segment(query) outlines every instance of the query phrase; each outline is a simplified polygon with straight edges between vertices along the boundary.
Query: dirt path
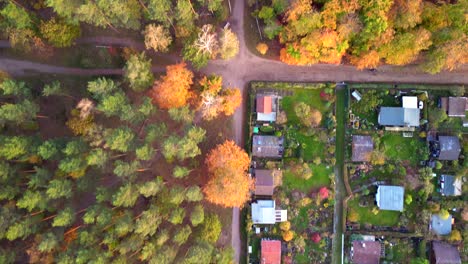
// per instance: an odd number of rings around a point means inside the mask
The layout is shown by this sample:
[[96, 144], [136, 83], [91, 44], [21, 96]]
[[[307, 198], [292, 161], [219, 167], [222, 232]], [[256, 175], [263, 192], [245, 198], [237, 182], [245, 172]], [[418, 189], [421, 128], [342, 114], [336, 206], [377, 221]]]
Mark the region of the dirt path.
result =
[[[318, 64], [310, 66], [290, 66], [277, 61], [273, 61], [258, 57], [251, 53], [246, 46], [243, 22], [244, 18], [244, 8], [245, 0], [231, 1], [234, 5], [232, 14], [229, 20], [232, 30], [238, 34], [240, 42], [240, 52], [236, 57], [229, 61], [214, 60], [200, 72], [207, 74], [218, 74], [223, 76], [224, 84], [230, 87], [238, 87], [246, 99], [246, 88], [249, 82], [255, 80], [309, 82], [372, 82], [449, 84], [468, 84], [468, 65], [464, 65], [457, 70], [450, 72], [443, 72], [436, 75], [430, 75], [422, 72], [415, 66], [402, 67], [386, 66], [379, 67], [377, 74], [366, 71], [360, 71], [351, 66], [345, 65], [334, 65]], [[12, 59], [0, 58], [0, 69], [16, 76], [20, 76], [45, 73], [75, 75], [122, 75], [122, 69], [86, 69], [62, 67]], [[104, 36], [100, 37], [82, 38], [77, 40], [77, 44], [93, 44], [119, 46], [130, 46], [141, 50], [145, 48], [143, 43], [128, 39]], [[241, 246], [239, 226], [239, 208], [233, 208], [232, 221], [232, 245], [235, 251], [235, 257], [237, 264], [240, 258]], [[233, 122], [235, 141], [240, 146], [244, 146], [243, 130], [245, 109], [245, 103], [234, 113]], [[182, 59], [178, 56], [169, 54], [149, 54], [154, 58], [163, 58], [171, 62], [176, 62]], [[9, 48], [9, 43], [0, 40], [0, 48]], [[165, 67], [153, 67], [153, 72], [163, 72]]]

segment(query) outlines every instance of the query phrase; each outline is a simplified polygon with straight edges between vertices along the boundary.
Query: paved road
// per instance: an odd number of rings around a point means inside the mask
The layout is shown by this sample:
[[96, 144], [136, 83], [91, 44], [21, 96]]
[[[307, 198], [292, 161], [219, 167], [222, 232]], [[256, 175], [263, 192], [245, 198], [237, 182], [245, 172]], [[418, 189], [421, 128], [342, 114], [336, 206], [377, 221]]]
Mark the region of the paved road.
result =
[[[402, 67], [386, 66], [379, 67], [376, 74], [365, 71], [360, 71], [351, 66], [345, 65], [334, 65], [318, 64], [310, 66], [294, 66], [286, 65], [280, 62], [257, 57], [247, 49], [243, 25], [244, 21], [244, 1], [240, 0], [234, 2], [233, 12], [229, 20], [233, 30], [239, 36], [240, 44], [240, 53], [230, 61], [217, 60], [210, 62], [208, 66], [200, 71], [206, 74], [218, 74], [223, 76], [225, 85], [239, 88], [246, 99], [246, 88], [249, 82], [255, 80], [310, 82], [338, 82], [342, 81], [351, 82], [372, 82], [452, 84], [468, 84], [468, 64], [452, 72], [445, 72], [435, 75], [430, 75], [422, 72], [415, 66]], [[25, 61], [0, 58], [0, 69], [18, 76], [43, 73], [83, 75], [122, 75], [122, 69], [87, 69], [60, 67]], [[142, 50], [142, 44], [128, 39], [109, 37], [80, 38], [76, 43], [91, 43], [103, 45], [117, 45], [132, 46]], [[234, 207], [232, 223], [232, 245], [235, 250], [236, 263], [239, 261], [241, 247], [239, 225], [239, 209]], [[240, 146], [244, 146], [243, 131], [245, 104], [234, 113], [234, 130], [235, 140]], [[172, 55], [159, 55], [173, 62], [179, 61], [180, 57]], [[164, 72], [164, 67], [153, 67], [154, 72]], [[0, 48], [8, 47], [7, 43], [0, 41]]]

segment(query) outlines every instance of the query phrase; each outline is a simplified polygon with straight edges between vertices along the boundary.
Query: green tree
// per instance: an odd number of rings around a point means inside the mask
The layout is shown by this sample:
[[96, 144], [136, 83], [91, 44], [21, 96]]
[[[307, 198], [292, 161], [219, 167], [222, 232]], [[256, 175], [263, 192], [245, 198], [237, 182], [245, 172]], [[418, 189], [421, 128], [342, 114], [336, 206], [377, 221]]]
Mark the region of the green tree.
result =
[[47, 208], [48, 202], [48, 200], [45, 194], [41, 191], [26, 190], [23, 195], [20, 199], [18, 199], [16, 204], [18, 208], [21, 208], [26, 209], [30, 212], [35, 209], [43, 210]]
[[33, 151], [30, 150], [33, 146], [33, 139], [28, 137], [18, 136], [11, 137], [0, 137], [0, 157], [10, 160], [27, 157], [26, 156]]
[[39, 28], [41, 35], [51, 44], [56, 47], [68, 47], [72, 45], [75, 39], [79, 37], [81, 33], [80, 25], [67, 23], [66, 21], [54, 18], [47, 21], [41, 21]]
[[8, 79], [3, 81], [0, 85], [0, 89], [1, 89], [3, 95], [8, 96], [25, 97], [29, 97], [31, 96], [31, 92], [30, 88], [26, 86], [26, 83], [22, 81], [18, 81], [10, 79]]
[[107, 96], [114, 92], [116, 92], [120, 90], [120, 88], [117, 83], [115, 83], [112, 79], [101, 77], [91, 81], [89, 81], [87, 85], [87, 89], [93, 96], [93, 98], [98, 99], [102, 99]]
[[164, 229], [163, 230], [159, 230], [158, 234], [157, 234], [155, 242], [157, 246], [161, 247], [162, 246], [170, 239], [170, 234], [168, 230]]
[[51, 232], [45, 233], [42, 237], [41, 241], [38, 246], [38, 250], [41, 252], [50, 252], [57, 248], [59, 245], [59, 240], [55, 234]]
[[234, 250], [233, 248], [229, 246], [230, 247], [219, 249], [217, 249], [214, 257], [215, 259], [215, 263], [220, 264], [232, 264], [232, 262], [234, 258]]
[[185, 209], [180, 207], [178, 208], [176, 208], [172, 211], [168, 220], [171, 223], [175, 225], [180, 224], [182, 223], [184, 218], [185, 218]]
[[154, 148], [150, 145], [147, 144], [142, 146], [141, 147], [136, 149], [136, 155], [137, 159], [145, 161], [151, 160], [153, 157], [155, 153], [155, 152]]
[[35, 233], [36, 229], [36, 227], [34, 224], [33, 220], [30, 218], [26, 218], [26, 219], [16, 222], [8, 228], [7, 233], [6, 231], [5, 237], [10, 241], [20, 238], [24, 240], [26, 238], [31, 234]]
[[113, 169], [114, 174], [118, 176], [119, 178], [123, 178], [124, 180], [132, 182], [134, 180], [136, 172], [137, 172], [141, 164], [137, 161], [135, 160], [131, 162], [126, 162], [119, 160], [118, 160], [114, 162], [114, 171]]
[[102, 111], [106, 117], [116, 116], [120, 116], [125, 108], [125, 107], [129, 106], [128, 98], [126, 96], [123, 92], [116, 92], [116, 93], [103, 97], [97, 106], [97, 110]]
[[168, 111], [170, 118], [175, 121], [184, 123], [185, 124], [190, 124], [194, 121], [193, 120], [195, 114], [194, 111], [190, 110], [189, 106], [183, 106], [185, 107], [175, 108], [170, 108]]
[[193, 209], [193, 210], [190, 216], [190, 220], [193, 226], [195, 227], [204, 222], [204, 212], [203, 207], [201, 204], [197, 204]]
[[438, 108], [431, 108], [429, 112], [428, 119], [430, 126], [434, 128], [438, 128], [440, 124], [446, 120], [447, 120], [448, 117], [446, 112], [444, 109]]
[[0, 122], [12, 122], [16, 124], [21, 124], [25, 122], [33, 120], [36, 118], [37, 112], [39, 112], [39, 106], [35, 103], [27, 99], [26, 99], [14, 104], [8, 103], [1, 105], [0, 110]]
[[0, 12], [0, 14], [3, 18], [5, 24], [6, 23], [8, 27], [11, 27], [21, 29], [25, 29], [32, 28], [33, 24], [33, 20], [32, 18], [24, 8], [21, 8], [13, 2], [9, 1]]
[[109, 158], [109, 154], [107, 152], [100, 148], [95, 148], [97, 149], [92, 149], [89, 153], [86, 158], [87, 165], [92, 166], [96, 166], [100, 168], [104, 168]]
[[51, 199], [66, 198], [70, 198], [72, 195], [73, 191], [72, 187], [72, 183], [70, 180], [64, 179], [55, 179], [51, 181], [50, 182], [46, 192], [47, 196]]
[[172, 5], [171, 0], [147, 0], [147, 9], [149, 17], [151, 20], [155, 20], [161, 23], [165, 26], [168, 27], [172, 25], [173, 25], [173, 20], [174, 16], [172, 13], [173, 8]]
[[165, 245], [160, 248], [157, 252], [154, 257], [152, 257], [149, 263], [154, 264], [170, 264], [174, 263], [174, 259], [176, 258], [177, 254], [178, 248], [174, 246]]
[[164, 185], [164, 184], [163, 180], [161, 176], [159, 176], [154, 179], [154, 180], [146, 182], [140, 185], [139, 190], [140, 194], [147, 198], [154, 196], [159, 192], [161, 191]]
[[52, 81], [54, 82], [44, 85], [42, 93], [42, 95], [48, 97], [48, 96], [59, 95], [64, 95], [65, 93], [61, 84], [59, 81]]
[[74, 220], [75, 218], [75, 214], [73, 209], [69, 207], [68, 207], [64, 209], [58, 212], [58, 213], [53, 220], [52, 225], [54, 227], [63, 227], [70, 226]]
[[59, 141], [55, 140], [45, 140], [38, 148], [37, 154], [41, 157], [41, 158], [46, 160], [51, 159], [58, 156], [58, 155], [61, 151], [60, 152], [61, 145]]
[[217, 215], [215, 214], [210, 213], [206, 215], [205, 215], [203, 224], [200, 227], [198, 231], [199, 237], [202, 240], [211, 243], [215, 243], [218, 239], [222, 229], [222, 225]]
[[186, 191], [186, 197], [187, 201], [197, 202], [202, 200], [203, 198], [203, 194], [201, 190], [198, 186], [190, 186]]
[[271, 20], [275, 15], [274, 9], [268, 6], [263, 6], [261, 10], [259, 11], [258, 16], [259, 18], [264, 20], [265, 22], [265, 23]]
[[375, 110], [378, 106], [380, 106], [383, 102], [378, 91], [371, 89], [369, 89], [369, 90], [363, 93], [362, 100], [354, 102], [352, 108], [353, 106], [353, 111], [358, 114], [363, 115]]
[[190, 61], [195, 68], [199, 69], [207, 65], [209, 60], [215, 57], [218, 51], [218, 44], [216, 32], [214, 30], [212, 25], [207, 24], [202, 27], [199, 31], [197, 37], [192, 39], [191, 41], [187, 41], [182, 51], [183, 57], [185, 60]]
[[131, 149], [133, 149], [133, 143], [135, 139], [135, 135], [134, 133], [130, 128], [126, 127], [122, 127], [111, 130], [110, 129], [106, 135], [106, 147], [117, 151], [126, 152]]
[[112, 203], [114, 206], [125, 207], [130, 207], [134, 206], [139, 196], [138, 189], [136, 185], [129, 183], [127, 183], [119, 188], [117, 192], [112, 196]]
[[124, 75], [126, 79], [129, 83], [131, 88], [135, 91], [140, 92], [145, 90], [151, 87], [154, 81], [154, 76], [151, 69], [151, 59], [147, 58], [144, 53], [139, 54], [135, 54], [131, 56], [126, 63], [124, 70]]
[[190, 171], [188, 168], [179, 166], [175, 166], [173, 172], [173, 176], [176, 178], [183, 178], [189, 175]]
[[175, 244], [179, 246], [183, 244], [187, 241], [189, 237], [192, 232], [191, 227], [187, 225], [177, 230], [172, 239], [172, 240]]
[[158, 228], [162, 221], [158, 207], [152, 206], [150, 208], [142, 213], [140, 218], [136, 221], [135, 228], [135, 233], [140, 235], [143, 236], [153, 236], [156, 232]]
[[180, 263], [185, 264], [191, 264], [206, 263], [210, 263], [214, 249], [212, 245], [206, 242], [202, 241], [190, 247], [186, 255], [184, 260]]

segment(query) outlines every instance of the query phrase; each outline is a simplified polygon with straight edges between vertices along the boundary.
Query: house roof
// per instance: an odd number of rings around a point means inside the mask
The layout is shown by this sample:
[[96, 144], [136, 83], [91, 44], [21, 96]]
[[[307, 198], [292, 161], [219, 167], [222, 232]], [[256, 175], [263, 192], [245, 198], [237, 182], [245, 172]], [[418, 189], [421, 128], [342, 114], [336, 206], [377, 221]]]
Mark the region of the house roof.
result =
[[416, 108], [416, 109], [411, 108], [395, 107], [381, 107], [378, 119], [379, 124], [385, 126], [401, 126], [418, 127], [420, 124], [420, 109]]
[[431, 217], [431, 228], [434, 232], [435, 233], [439, 235], [449, 235], [452, 230], [452, 218], [451, 214], [447, 219], [443, 220], [438, 214], [433, 214]]
[[257, 103], [256, 110], [257, 108], [257, 113], [261, 113], [268, 114], [272, 112], [272, 97], [270, 96], [257, 96]]
[[273, 175], [272, 176], [273, 171], [271, 170], [255, 170], [255, 195], [266, 195], [270, 196], [273, 195], [274, 188]]
[[352, 161], [354, 162], [365, 161], [369, 161], [370, 159], [371, 153], [373, 150], [373, 144], [372, 137], [370, 136], [357, 135], [353, 135], [352, 142]]
[[402, 96], [402, 107], [405, 108], [418, 108], [418, 98], [415, 96]]
[[283, 137], [270, 136], [260, 135], [253, 135], [252, 146], [252, 155], [256, 157], [262, 157], [281, 158], [283, 154], [284, 147], [283, 146], [283, 141], [284, 141]]
[[380, 242], [376, 241], [353, 241], [353, 249], [352, 262], [356, 264], [378, 264], [380, 260], [381, 252], [381, 246]]
[[281, 262], [281, 242], [278, 240], [262, 240], [261, 243], [261, 259], [260, 263], [263, 264], [280, 264]]
[[275, 201], [273, 200], [259, 200], [251, 204], [252, 220], [254, 224], [274, 224], [276, 223], [275, 216]]
[[457, 196], [461, 195], [462, 191], [462, 184], [461, 180], [451, 175], [441, 175], [441, 193], [446, 196]]
[[404, 188], [401, 186], [393, 186], [379, 185], [377, 191], [376, 198], [377, 204], [380, 210], [403, 211], [404, 192]]
[[451, 117], [465, 117], [465, 113], [468, 109], [467, 105], [468, 101], [466, 97], [449, 97], [448, 100], [448, 116]]
[[458, 137], [454, 136], [439, 136], [440, 152], [440, 154], [438, 158], [440, 160], [458, 160], [461, 150], [460, 143]]
[[434, 241], [433, 244], [434, 259], [436, 264], [459, 264], [463, 263], [461, 261], [460, 254], [457, 248], [451, 245], [438, 241]]

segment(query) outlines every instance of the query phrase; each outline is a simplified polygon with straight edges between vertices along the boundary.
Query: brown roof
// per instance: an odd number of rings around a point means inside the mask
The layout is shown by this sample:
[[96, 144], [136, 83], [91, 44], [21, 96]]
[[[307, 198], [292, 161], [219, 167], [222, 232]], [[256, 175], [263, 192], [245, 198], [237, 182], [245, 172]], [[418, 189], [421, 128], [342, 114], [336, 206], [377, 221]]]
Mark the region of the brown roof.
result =
[[436, 264], [461, 264], [461, 260], [459, 252], [457, 248], [451, 245], [442, 242], [436, 241], [434, 241], [433, 244], [434, 259]]
[[261, 243], [261, 264], [280, 264], [281, 262], [281, 242], [278, 240], [262, 240]]
[[380, 242], [374, 241], [353, 241], [353, 252], [352, 259], [353, 263], [358, 264], [378, 264], [380, 260], [381, 252], [381, 246]]
[[465, 113], [467, 110], [467, 98], [465, 97], [449, 97], [448, 100], [448, 116], [451, 117], [465, 117]]
[[373, 150], [373, 144], [372, 137], [370, 136], [354, 135], [352, 141], [352, 161], [355, 162], [366, 161], [370, 161], [371, 153]]
[[272, 97], [270, 96], [258, 96], [257, 99], [257, 108], [256, 108], [258, 113], [263, 113], [268, 114], [272, 112]]
[[252, 155], [255, 157], [282, 158], [284, 147], [283, 143], [285, 138], [281, 137], [262, 135], [254, 135], [252, 139]]
[[274, 185], [273, 179], [272, 170], [255, 170], [255, 195], [266, 195], [270, 196], [273, 195]]

